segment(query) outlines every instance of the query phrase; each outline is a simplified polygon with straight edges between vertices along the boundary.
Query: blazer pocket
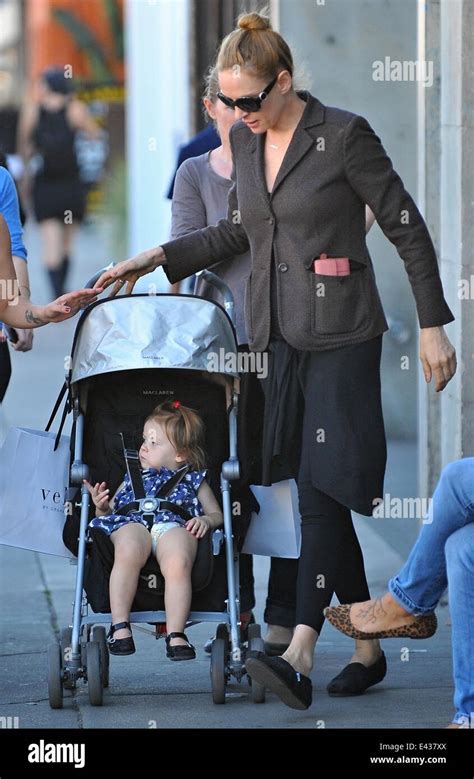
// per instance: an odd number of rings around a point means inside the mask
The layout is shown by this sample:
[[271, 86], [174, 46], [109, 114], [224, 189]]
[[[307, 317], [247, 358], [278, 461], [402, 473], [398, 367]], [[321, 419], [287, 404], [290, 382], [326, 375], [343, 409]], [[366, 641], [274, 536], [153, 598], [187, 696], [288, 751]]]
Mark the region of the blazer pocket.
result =
[[351, 261], [351, 274], [346, 276], [328, 276], [311, 272], [311, 314], [312, 334], [317, 336], [350, 333], [364, 329], [369, 323], [369, 310], [367, 292], [367, 268], [361, 264], [356, 270], [356, 263]]

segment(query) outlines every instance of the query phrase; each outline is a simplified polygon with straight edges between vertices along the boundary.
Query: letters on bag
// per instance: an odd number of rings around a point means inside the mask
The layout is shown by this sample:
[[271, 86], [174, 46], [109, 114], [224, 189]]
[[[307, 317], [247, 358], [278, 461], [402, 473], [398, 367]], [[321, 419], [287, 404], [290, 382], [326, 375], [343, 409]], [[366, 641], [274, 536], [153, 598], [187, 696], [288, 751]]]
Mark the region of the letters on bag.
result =
[[242, 550], [244, 553], [265, 556], [288, 558], [299, 558], [301, 542], [301, 520], [298, 507], [298, 494], [295, 480], [291, 479], [275, 483], [271, 487], [251, 486], [251, 489], [260, 505], [260, 513], [252, 513], [251, 520]]
[[64, 506], [69, 477], [69, 437], [61, 436], [57, 450], [54, 452], [55, 433], [18, 428], [10, 428], [0, 452], [0, 544], [72, 558], [72, 553], [63, 545], [62, 532], [65, 520]]

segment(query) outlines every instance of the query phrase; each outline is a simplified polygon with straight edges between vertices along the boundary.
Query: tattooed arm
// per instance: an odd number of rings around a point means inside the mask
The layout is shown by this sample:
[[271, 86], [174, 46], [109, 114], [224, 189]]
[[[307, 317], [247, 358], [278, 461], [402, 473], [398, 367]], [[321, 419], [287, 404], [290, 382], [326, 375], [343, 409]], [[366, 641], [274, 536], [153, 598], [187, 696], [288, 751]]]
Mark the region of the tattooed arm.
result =
[[3, 217], [0, 212], [0, 320], [13, 327], [26, 329], [39, 327], [49, 323], [62, 321], [76, 314], [80, 308], [95, 301], [100, 290], [81, 290], [63, 295], [55, 301], [44, 306], [36, 305], [21, 297], [18, 283], [11, 255], [11, 246], [9, 230]]

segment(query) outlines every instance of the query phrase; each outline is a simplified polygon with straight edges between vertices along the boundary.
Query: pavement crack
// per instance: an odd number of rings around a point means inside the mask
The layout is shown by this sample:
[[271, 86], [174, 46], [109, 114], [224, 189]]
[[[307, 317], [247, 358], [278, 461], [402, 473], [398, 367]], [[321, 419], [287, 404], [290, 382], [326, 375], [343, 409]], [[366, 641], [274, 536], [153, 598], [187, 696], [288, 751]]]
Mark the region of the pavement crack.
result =
[[[60, 637], [60, 631], [58, 617], [54, 604], [52, 591], [49, 588], [41, 558], [40, 553], [35, 553], [35, 557], [41, 582], [43, 586], [43, 592], [45, 596], [49, 613], [50, 623], [56, 640], [59, 641]], [[69, 691], [72, 693], [70, 697], [72, 707], [76, 714], [78, 725], [78, 729], [83, 729], [84, 727], [83, 719], [76, 696], [77, 694], [75, 689]]]

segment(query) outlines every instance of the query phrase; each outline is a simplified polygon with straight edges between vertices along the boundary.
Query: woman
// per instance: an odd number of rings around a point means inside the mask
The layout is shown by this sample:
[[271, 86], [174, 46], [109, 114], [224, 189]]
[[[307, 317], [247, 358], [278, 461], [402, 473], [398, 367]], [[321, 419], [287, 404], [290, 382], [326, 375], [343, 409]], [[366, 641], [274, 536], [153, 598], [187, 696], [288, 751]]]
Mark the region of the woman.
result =
[[[350, 509], [371, 516], [375, 501], [383, 494], [386, 448], [380, 393], [380, 362], [383, 331], [388, 330], [365, 240], [365, 204], [369, 205], [384, 233], [396, 247], [405, 264], [415, 298], [420, 325], [420, 356], [427, 382], [435, 374], [437, 391], [443, 390], [456, 371], [455, 352], [442, 327], [454, 318], [444, 298], [434, 249], [425, 224], [367, 120], [345, 111], [325, 106], [308, 92], [295, 92], [292, 84], [293, 60], [287, 44], [259, 13], [239, 16], [238, 28], [223, 40], [217, 60], [221, 101], [234, 108], [239, 121], [230, 129], [234, 166], [226, 220], [145, 252], [101, 275], [99, 285], [113, 285], [112, 296], [125, 285], [128, 293], [141, 275], [161, 265], [172, 283], [218, 260], [251, 249], [252, 271], [247, 290], [246, 324], [252, 351], [268, 350], [269, 360], [266, 401], [265, 438], [267, 455], [277, 453], [287, 430], [299, 441], [300, 467], [298, 477], [299, 502], [302, 519], [302, 543], [297, 585], [296, 626], [291, 644], [281, 658], [249, 653], [245, 664], [251, 677], [276, 692], [286, 704], [306, 710], [312, 701], [311, 672], [315, 645], [334, 590], [341, 603], [369, 600], [362, 555], [352, 523]], [[327, 688], [331, 695], [354, 695], [383, 680], [387, 668], [378, 641], [357, 641], [352, 661]]]
[[450, 728], [474, 728], [474, 661], [472, 651], [474, 631], [474, 457], [469, 457], [450, 463], [443, 469], [430, 506], [429, 514], [405, 564], [399, 573], [388, 582], [388, 591], [383, 596], [367, 602], [326, 608], [325, 613], [329, 621], [346, 635], [371, 639], [375, 632], [379, 638], [428, 638], [436, 632], [437, 622], [434, 611], [447, 586], [449, 590], [450, 609], [452, 620], [452, 641], [455, 690], [454, 698], [455, 714]]
[[28, 103], [21, 114], [19, 126], [19, 150], [25, 164], [25, 190], [29, 189], [28, 174], [33, 173], [33, 204], [35, 217], [40, 227], [44, 264], [47, 269], [54, 294], [58, 296], [63, 295], [75, 231], [85, 215], [86, 191], [80, 178], [75, 146], [76, 135], [80, 131], [93, 139], [99, 134], [99, 130], [89, 113], [87, 106], [74, 97], [71, 77], [67, 78], [62, 67], [54, 67], [46, 69], [40, 78], [38, 101]]

